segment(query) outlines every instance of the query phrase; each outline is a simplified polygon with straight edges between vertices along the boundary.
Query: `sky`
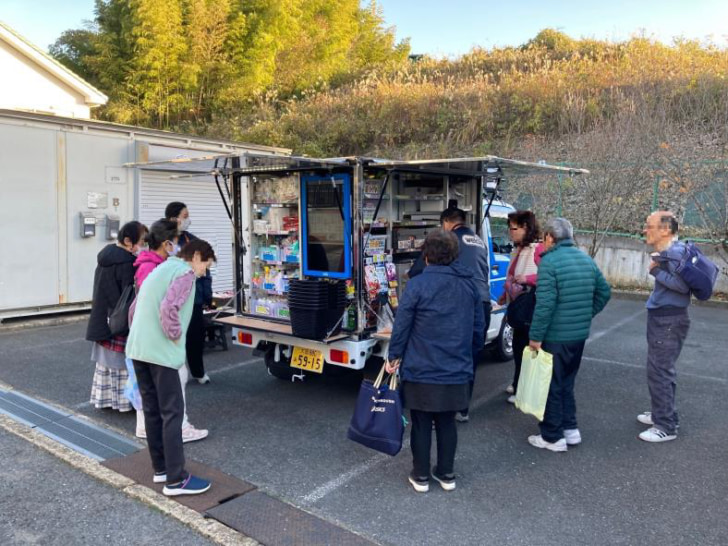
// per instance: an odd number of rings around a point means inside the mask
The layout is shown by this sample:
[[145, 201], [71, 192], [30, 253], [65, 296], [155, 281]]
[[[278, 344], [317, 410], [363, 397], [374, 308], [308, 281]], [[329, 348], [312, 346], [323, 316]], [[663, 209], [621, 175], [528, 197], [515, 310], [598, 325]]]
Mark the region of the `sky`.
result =
[[[437, 56], [456, 56], [467, 52], [475, 46], [490, 48], [495, 46], [522, 45], [544, 28], [555, 28], [575, 38], [591, 38], [621, 41], [640, 33], [669, 44], [674, 37], [711, 41], [722, 47], [728, 47], [728, 0], [467, 0], [378, 0], [388, 25], [395, 26], [398, 39], [411, 38], [412, 53], [422, 53]], [[94, 0], [0, 0], [0, 20], [43, 49], [53, 43], [64, 30], [82, 27], [83, 21], [93, 19]]]

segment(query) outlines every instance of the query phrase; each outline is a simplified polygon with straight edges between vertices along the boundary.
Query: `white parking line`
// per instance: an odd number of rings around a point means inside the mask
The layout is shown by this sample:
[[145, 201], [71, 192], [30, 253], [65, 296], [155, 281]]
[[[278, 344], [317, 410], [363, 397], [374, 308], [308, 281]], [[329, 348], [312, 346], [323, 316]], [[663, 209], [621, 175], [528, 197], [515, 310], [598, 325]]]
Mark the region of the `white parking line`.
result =
[[[382, 463], [393, 461], [392, 457], [382, 454], [377, 454], [365, 462], [327, 482], [318, 487], [301, 499], [304, 504], [311, 504], [320, 500], [324, 497], [347, 483], [357, 477]], [[502, 394], [502, 389], [498, 388], [495, 392], [483, 396], [474, 401], [470, 406], [471, 413], [491, 400]], [[409, 434], [407, 433], [403, 439], [403, 446], [408, 443]]]
[[263, 362], [262, 357], [253, 359], [226, 366], [218, 369], [212, 370], [207, 375], [216, 375], [222, 373], [245, 366], [250, 364], [254, 364]]
[[[264, 359], [258, 358], [253, 359], [233, 364], [208, 372], [208, 375], [216, 375], [222, 373], [245, 366], [251, 364], [260, 363]], [[80, 410], [90, 406], [91, 405], [89, 401], [84, 402], [80, 403], [73, 406], [73, 409]]]
[[[609, 364], [632, 368], [645, 371], [645, 365], [636, 364], [617, 361], [592, 357], [583, 357], [583, 360], [591, 361], [600, 363]], [[717, 377], [691, 373], [692, 372], [682, 372], [678, 370], [678, 376], [683, 376], [723, 383], [728, 383], [728, 379]]]
[[379, 464], [391, 459], [392, 458], [384, 454], [377, 454], [364, 463], [346, 472], [316, 488], [310, 493], [303, 497], [302, 501], [306, 504], [311, 504], [316, 502], [333, 491], [344, 485], [353, 479], [366, 472]]
[[616, 323], [610, 327], [604, 330], [594, 333], [586, 340], [586, 345], [601, 338], [631, 321], [645, 313], [645, 309], [643, 309], [627, 317]]

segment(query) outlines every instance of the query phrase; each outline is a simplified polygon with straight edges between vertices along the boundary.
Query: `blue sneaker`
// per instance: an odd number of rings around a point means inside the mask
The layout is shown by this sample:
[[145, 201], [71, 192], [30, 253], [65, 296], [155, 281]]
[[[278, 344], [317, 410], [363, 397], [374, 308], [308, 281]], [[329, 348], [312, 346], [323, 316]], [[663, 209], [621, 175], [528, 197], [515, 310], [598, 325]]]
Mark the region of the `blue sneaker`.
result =
[[203, 493], [209, 490], [211, 486], [211, 482], [192, 475], [188, 475], [187, 478], [182, 481], [175, 484], [168, 484], [163, 489], [163, 494], [167, 496], [194, 495]]

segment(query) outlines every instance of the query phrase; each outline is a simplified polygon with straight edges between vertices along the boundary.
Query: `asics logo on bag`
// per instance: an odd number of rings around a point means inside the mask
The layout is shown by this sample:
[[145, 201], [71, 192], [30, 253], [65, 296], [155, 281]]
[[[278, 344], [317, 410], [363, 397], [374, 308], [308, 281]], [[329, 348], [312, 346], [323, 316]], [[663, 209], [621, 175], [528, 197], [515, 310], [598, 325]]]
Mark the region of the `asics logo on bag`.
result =
[[389, 399], [380, 399], [382, 398], [377, 399], [376, 397], [372, 396], [371, 398], [372, 402], [376, 403], [395, 404], [395, 400]]

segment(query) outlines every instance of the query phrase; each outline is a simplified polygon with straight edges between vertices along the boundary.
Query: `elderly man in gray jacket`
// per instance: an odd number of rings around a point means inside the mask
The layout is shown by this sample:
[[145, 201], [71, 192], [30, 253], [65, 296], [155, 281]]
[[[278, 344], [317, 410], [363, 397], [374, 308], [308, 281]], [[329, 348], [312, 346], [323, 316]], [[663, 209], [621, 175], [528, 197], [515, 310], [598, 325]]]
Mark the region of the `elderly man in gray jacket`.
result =
[[647, 381], [651, 399], [651, 411], [638, 415], [638, 421], [651, 427], [638, 435], [640, 439], [649, 442], [663, 442], [676, 439], [679, 422], [675, 400], [676, 382], [676, 363], [689, 329], [690, 321], [687, 310], [691, 300], [690, 289], [675, 270], [686, 250], [685, 245], [677, 240], [678, 222], [670, 211], [657, 211], [648, 216], [643, 230], [647, 244], [653, 247], [652, 259], [648, 270], [656, 282], [646, 305], [648, 311], [647, 326]]

